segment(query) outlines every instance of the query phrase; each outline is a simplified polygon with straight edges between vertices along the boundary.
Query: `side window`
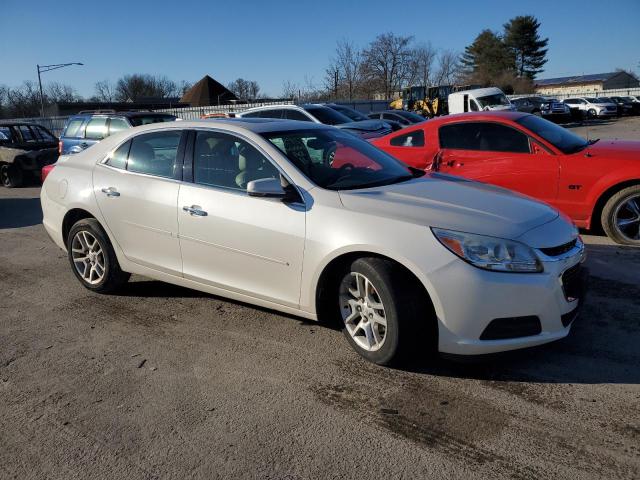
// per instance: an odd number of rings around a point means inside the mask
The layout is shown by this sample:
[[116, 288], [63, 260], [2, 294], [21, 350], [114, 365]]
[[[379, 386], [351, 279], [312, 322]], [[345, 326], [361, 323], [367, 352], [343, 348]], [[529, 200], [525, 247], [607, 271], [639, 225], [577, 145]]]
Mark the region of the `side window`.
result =
[[260, 111], [256, 111], [254, 112], [250, 112], [242, 115], [243, 118], [258, 118], [260, 117], [262, 112]]
[[181, 131], [165, 131], [138, 135], [132, 139], [127, 164], [127, 170], [134, 172], [169, 178], [173, 178], [176, 166], [177, 154], [181, 136]]
[[[469, 103], [470, 109], [470, 111], [479, 111], [479, 107], [475, 99], [471, 99]], [[525, 104], [526, 106], [526, 103]]]
[[107, 134], [107, 126], [106, 128], [107, 118], [105, 117], [95, 117], [90, 120], [87, 125], [86, 128], [85, 138], [90, 139], [100, 140], [104, 138]]
[[132, 141], [127, 141], [122, 145], [112, 152], [106, 162], [106, 164], [116, 168], [122, 169], [126, 168], [127, 161]]
[[56, 141], [56, 139], [52, 134], [42, 127], [40, 126], [34, 126], [35, 129], [43, 141]]
[[408, 133], [394, 137], [390, 141], [391, 146], [413, 147], [422, 147], [425, 145], [424, 132], [421, 128]]
[[285, 110], [285, 118], [290, 120], [307, 121], [311, 121], [311, 119], [301, 112], [291, 109], [287, 109], [289, 110]]
[[36, 140], [29, 127], [25, 125], [19, 125], [18, 129], [21, 135], [23, 143], [24, 142], [32, 142], [36, 141]]
[[62, 136], [70, 138], [73, 137], [79, 137], [78, 132], [83, 123], [83, 119], [72, 119], [68, 124]]
[[271, 109], [267, 110], [262, 110], [260, 113], [260, 117], [263, 118], [278, 119], [283, 118], [283, 115], [284, 111], [279, 109]]
[[245, 191], [248, 183], [253, 180], [268, 178], [279, 178], [279, 172], [273, 164], [256, 149], [245, 141], [231, 135], [215, 132], [198, 131], [196, 135], [194, 154], [194, 182], [199, 184]]
[[6, 142], [11, 140], [11, 131], [10, 127], [6, 126], [0, 126], [0, 141], [4, 141]]
[[443, 126], [439, 130], [440, 144], [441, 148], [445, 148], [482, 151], [496, 151], [518, 153], [530, 153], [529, 139], [526, 135], [518, 131], [513, 128], [495, 123], [487, 123], [470, 122]]
[[125, 130], [129, 128], [129, 126], [125, 120], [121, 118], [110, 118], [109, 127], [109, 135], [112, 135], [120, 131]]

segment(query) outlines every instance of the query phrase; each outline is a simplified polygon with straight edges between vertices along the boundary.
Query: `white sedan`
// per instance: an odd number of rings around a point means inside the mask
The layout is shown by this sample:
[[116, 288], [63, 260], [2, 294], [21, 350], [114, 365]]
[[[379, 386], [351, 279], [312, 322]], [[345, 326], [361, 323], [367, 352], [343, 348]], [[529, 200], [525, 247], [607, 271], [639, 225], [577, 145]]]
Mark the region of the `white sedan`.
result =
[[359, 354], [373, 362], [388, 365], [410, 350], [435, 348], [450, 355], [476, 355], [528, 347], [566, 337], [580, 305], [584, 247], [572, 222], [547, 205], [499, 188], [453, 177], [415, 171], [366, 142], [336, 128], [302, 122], [259, 119], [230, 119], [150, 125], [127, 130], [112, 136], [78, 155], [62, 156], [43, 184], [41, 196], [45, 228], [55, 243], [67, 252], [72, 271], [85, 288], [104, 293], [120, 288], [133, 273], [315, 320], [334, 318], [343, 322], [346, 338]]

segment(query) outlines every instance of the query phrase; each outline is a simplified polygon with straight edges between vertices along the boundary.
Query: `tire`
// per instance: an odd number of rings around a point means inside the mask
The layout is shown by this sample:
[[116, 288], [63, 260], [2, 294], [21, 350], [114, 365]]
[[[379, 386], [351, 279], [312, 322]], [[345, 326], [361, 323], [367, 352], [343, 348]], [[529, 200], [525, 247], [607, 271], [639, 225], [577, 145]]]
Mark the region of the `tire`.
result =
[[619, 244], [640, 246], [640, 185], [633, 185], [622, 190], [611, 197], [604, 206], [601, 217], [601, 224], [605, 233], [610, 239]]
[[[355, 260], [339, 275], [338, 293], [338, 306], [343, 324], [343, 332], [347, 340], [357, 353], [369, 361], [379, 365], [390, 365], [399, 363], [415, 351], [413, 347], [417, 345], [414, 339], [420, 338], [422, 349], [428, 344], [428, 351], [433, 352], [433, 346], [437, 344], [437, 329], [434, 335], [429, 328], [425, 328], [431, 319], [427, 312], [431, 312], [425, 293], [420, 291], [413, 282], [407, 279], [407, 273], [391, 261], [374, 257], [364, 257]], [[429, 338], [422, 337], [423, 332], [429, 332]]]
[[20, 187], [23, 183], [23, 173], [21, 169], [17, 166], [12, 164], [2, 164], [0, 167], [0, 181], [2, 185], [8, 188], [13, 188]]
[[597, 113], [595, 109], [589, 109], [587, 113], [587, 117], [590, 118], [597, 118]]
[[[98, 221], [92, 218], [87, 218], [76, 222], [71, 228], [67, 238], [67, 248], [69, 261], [73, 272], [83, 286], [92, 291], [100, 293], [110, 293], [115, 291], [128, 281], [130, 274], [122, 271], [120, 267], [114, 250], [106, 234]], [[85, 261], [78, 261], [84, 257]]]

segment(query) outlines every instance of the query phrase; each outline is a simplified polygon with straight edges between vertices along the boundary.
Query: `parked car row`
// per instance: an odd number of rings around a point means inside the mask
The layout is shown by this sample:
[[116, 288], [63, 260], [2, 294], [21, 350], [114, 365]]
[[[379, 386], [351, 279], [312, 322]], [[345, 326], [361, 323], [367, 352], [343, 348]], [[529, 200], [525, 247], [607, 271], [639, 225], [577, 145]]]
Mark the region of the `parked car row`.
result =
[[610, 118], [616, 116], [640, 114], [640, 98], [632, 96], [622, 97], [577, 97], [561, 100], [539, 96], [518, 97], [511, 101], [518, 111], [535, 114], [551, 120], [562, 122], [571, 121], [578, 121], [588, 118]]

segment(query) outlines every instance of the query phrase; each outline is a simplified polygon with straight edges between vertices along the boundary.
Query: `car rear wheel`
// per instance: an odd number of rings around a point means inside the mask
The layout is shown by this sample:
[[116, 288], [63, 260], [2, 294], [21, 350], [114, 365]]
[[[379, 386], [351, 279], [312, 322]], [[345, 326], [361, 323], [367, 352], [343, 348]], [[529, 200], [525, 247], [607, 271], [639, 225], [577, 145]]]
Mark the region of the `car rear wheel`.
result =
[[[388, 365], [396, 363], [413, 349], [415, 337], [414, 333], [418, 331], [421, 321], [424, 326], [429, 319], [428, 309], [423, 307], [426, 303], [412, 282], [408, 281], [405, 273], [393, 262], [380, 258], [370, 257], [357, 259], [343, 272], [338, 291], [338, 300], [345, 336], [354, 349], [364, 358], [379, 365]], [[435, 340], [431, 334], [431, 338], [420, 338], [421, 347], [433, 346]]]
[[15, 188], [21, 186], [23, 182], [23, 173], [21, 169], [15, 165], [9, 164], [2, 164], [0, 167], [0, 181], [2, 185], [8, 188]]
[[106, 234], [96, 219], [83, 219], [74, 224], [67, 237], [67, 245], [68, 257], [74, 274], [87, 289], [101, 293], [109, 293], [116, 290], [129, 280], [130, 274], [122, 271], [112, 246]]
[[589, 109], [587, 113], [589, 118], [593, 118], [597, 117], [597, 113], [595, 109]]
[[608, 200], [603, 209], [601, 218], [601, 222], [603, 229], [609, 238], [620, 244], [635, 245], [640, 245], [640, 185], [635, 185], [624, 189], [614, 195]]

